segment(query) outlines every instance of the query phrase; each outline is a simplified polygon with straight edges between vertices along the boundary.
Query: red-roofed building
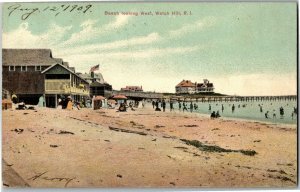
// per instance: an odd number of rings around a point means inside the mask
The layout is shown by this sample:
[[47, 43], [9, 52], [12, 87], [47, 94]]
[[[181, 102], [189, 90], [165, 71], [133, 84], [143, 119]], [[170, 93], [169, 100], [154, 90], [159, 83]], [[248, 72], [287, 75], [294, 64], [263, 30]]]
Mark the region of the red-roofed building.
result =
[[126, 86], [125, 88], [121, 88], [121, 91], [125, 91], [136, 92], [143, 92], [142, 86]]
[[195, 93], [196, 89], [196, 84], [192, 82], [189, 80], [183, 80], [178, 84], [177, 84], [175, 88], [177, 94], [178, 93], [188, 93], [190, 94]]

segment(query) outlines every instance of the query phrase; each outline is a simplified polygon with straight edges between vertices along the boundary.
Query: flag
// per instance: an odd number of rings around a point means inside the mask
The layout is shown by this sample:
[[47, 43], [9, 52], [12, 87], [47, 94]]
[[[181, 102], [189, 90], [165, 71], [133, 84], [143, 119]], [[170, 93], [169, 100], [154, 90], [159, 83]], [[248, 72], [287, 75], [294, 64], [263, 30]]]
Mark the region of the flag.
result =
[[93, 66], [90, 70], [90, 72], [95, 72], [93, 71], [99, 70], [99, 64], [95, 66]]

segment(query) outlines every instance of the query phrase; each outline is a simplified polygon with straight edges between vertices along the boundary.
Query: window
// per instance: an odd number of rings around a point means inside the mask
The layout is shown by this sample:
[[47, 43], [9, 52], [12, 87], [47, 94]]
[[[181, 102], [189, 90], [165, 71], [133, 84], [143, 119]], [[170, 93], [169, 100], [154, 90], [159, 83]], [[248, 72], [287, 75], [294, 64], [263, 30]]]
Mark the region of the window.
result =
[[15, 66], [9, 66], [9, 71], [15, 71]]
[[41, 71], [41, 66], [35, 66], [35, 71]]
[[27, 71], [27, 66], [21, 66], [21, 71]]

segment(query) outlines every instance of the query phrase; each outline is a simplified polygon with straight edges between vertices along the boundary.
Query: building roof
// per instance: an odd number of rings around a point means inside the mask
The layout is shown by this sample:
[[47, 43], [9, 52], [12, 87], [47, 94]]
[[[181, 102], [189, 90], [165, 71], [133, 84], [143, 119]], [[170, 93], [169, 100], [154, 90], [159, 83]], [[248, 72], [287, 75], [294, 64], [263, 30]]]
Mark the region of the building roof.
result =
[[43, 71], [40, 73], [45, 73], [47, 71], [51, 69], [55, 66], [58, 65], [62, 67], [68, 71], [72, 74], [73, 74], [81, 79], [88, 84], [90, 83], [88, 82], [80, 76], [75, 73], [67, 67], [61, 64], [57, 64], [59, 63], [55, 64], [47, 68]]
[[62, 64], [64, 63], [63, 60], [64, 59], [58, 58], [53, 58], [57, 63]]
[[111, 86], [111, 85], [105, 82], [106, 83], [101, 83], [97, 81], [95, 81], [91, 83], [90, 86], [91, 87], [100, 87], [107, 86]]
[[177, 85], [175, 86], [178, 87], [195, 87], [195, 83], [193, 83], [189, 80], [183, 80]]
[[69, 69], [75, 73], [75, 67], [68, 67]]
[[38, 65], [49, 66], [58, 63], [62, 63], [62, 59], [57, 59], [52, 57], [52, 53], [50, 49], [2, 49], [2, 58], [3, 66], [14, 65], [24, 65], [31, 66]]
[[[96, 80], [97, 81], [102, 84], [106, 83], [108, 82], [105, 82], [102, 74], [100, 73], [94, 73], [94, 80], [95, 78]], [[80, 74], [81, 77], [87, 80], [92, 80], [93, 78], [92, 78], [90, 73], [83, 73], [85, 74]]]
[[67, 62], [63, 62], [62, 64], [67, 67], [69, 67], [69, 63]]
[[[213, 83], [208, 83], [207, 82], [206, 87], [211, 88], [213, 88], [213, 86], [214, 88]], [[197, 84], [197, 87], [201, 87], [205, 85], [204, 83], [201, 83]]]

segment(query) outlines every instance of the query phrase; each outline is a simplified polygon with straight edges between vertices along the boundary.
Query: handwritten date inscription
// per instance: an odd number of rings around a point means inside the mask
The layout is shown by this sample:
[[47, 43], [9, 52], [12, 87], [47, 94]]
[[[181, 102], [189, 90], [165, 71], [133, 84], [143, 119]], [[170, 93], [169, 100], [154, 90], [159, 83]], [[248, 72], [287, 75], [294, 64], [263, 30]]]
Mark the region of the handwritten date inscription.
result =
[[92, 9], [92, 5], [88, 4], [87, 5], [67, 4], [62, 4], [58, 6], [45, 6], [44, 8], [30, 7], [25, 7], [24, 5], [18, 4], [13, 4], [7, 8], [9, 12], [9, 16], [11, 16], [13, 14], [21, 14], [21, 19], [24, 20], [28, 19], [28, 18], [34, 14], [45, 12], [43, 13], [52, 13], [56, 16], [63, 13], [75, 13], [79, 14], [80, 13], [85, 14], [88, 12], [92, 12], [91, 7]]

